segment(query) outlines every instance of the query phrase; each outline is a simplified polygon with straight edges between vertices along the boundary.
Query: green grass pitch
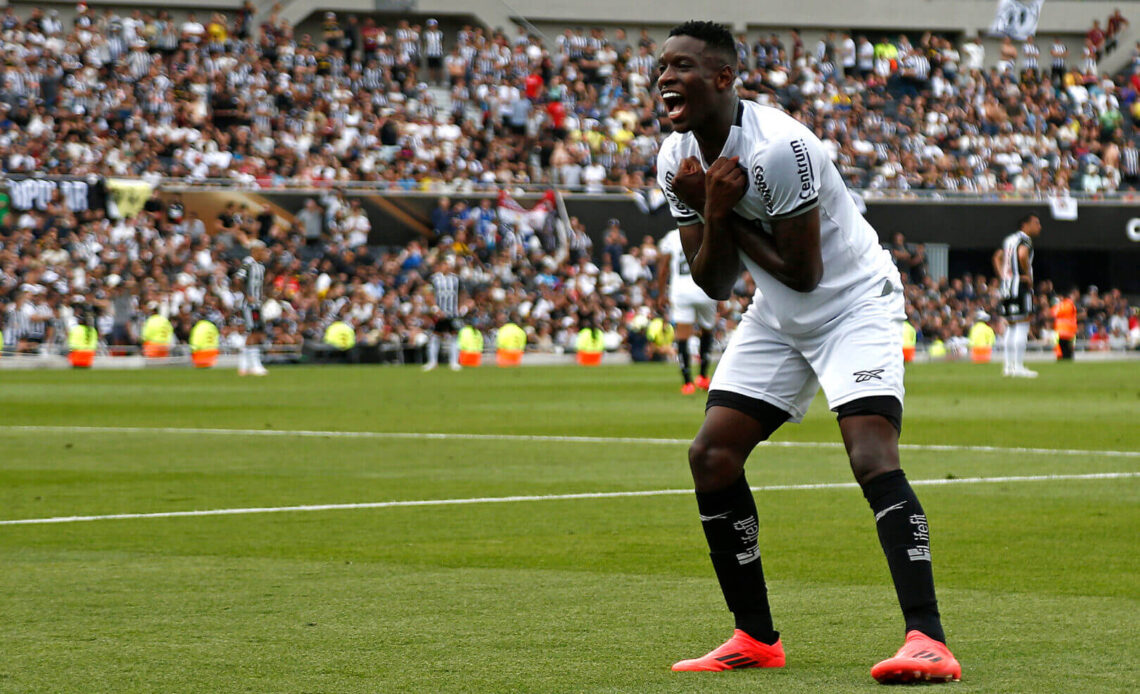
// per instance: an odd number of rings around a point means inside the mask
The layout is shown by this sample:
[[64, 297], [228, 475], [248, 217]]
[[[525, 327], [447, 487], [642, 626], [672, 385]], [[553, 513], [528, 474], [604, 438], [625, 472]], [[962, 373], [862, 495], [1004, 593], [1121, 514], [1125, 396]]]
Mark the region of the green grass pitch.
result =
[[[756, 491], [773, 609], [789, 655], [785, 670], [671, 674], [671, 661], [704, 653], [730, 635], [731, 623], [712, 573], [690, 493], [124, 519], [44, 524], [0, 524], [0, 692], [853, 692], [877, 690], [867, 670], [901, 645], [902, 625], [869, 511], [857, 488], [827, 487]], [[420, 372], [409, 368], [275, 368], [265, 379], [239, 379], [232, 371], [0, 372], [0, 521], [76, 516], [687, 489], [686, 443], [702, 420], [703, 400], [681, 397], [674, 367], [655, 365]], [[954, 692], [1132, 692], [1140, 674], [1140, 362], [1043, 364], [1037, 381], [1001, 379], [999, 365], [933, 364], [908, 367], [903, 463], [911, 480], [960, 481], [917, 488], [932, 522], [936, 578], [949, 641], [965, 670]], [[835, 424], [820, 394], [804, 425], [783, 427], [775, 439], [792, 445], [760, 447], [749, 461], [749, 482], [758, 487], [851, 482]], [[343, 437], [320, 432], [456, 433], [483, 437]], [[1016, 478], [1127, 473], [1116, 477], [1029, 480]]]

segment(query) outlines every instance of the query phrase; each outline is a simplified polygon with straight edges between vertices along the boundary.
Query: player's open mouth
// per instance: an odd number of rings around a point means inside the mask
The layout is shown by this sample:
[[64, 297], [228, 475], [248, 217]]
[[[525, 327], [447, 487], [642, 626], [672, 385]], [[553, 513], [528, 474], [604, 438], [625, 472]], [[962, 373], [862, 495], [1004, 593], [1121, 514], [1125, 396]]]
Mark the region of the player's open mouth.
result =
[[672, 90], [666, 90], [661, 93], [662, 99], [667, 109], [667, 114], [671, 120], [675, 120], [683, 114], [685, 109], [685, 99], [679, 92]]

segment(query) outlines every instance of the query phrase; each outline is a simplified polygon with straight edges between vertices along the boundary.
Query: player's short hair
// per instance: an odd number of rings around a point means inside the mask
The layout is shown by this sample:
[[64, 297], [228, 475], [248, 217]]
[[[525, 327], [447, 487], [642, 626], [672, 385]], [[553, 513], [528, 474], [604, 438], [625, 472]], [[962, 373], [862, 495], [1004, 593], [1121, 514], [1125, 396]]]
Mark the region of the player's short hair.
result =
[[671, 29], [668, 36], [688, 36], [705, 42], [707, 50], [714, 52], [725, 59], [726, 63], [735, 69], [737, 62], [735, 39], [727, 26], [719, 23], [708, 21], [690, 20]]
[[1021, 217], [1018, 221], [1017, 226], [1019, 230], [1025, 227], [1031, 220], [1035, 218], [1040, 219], [1040, 215], [1031, 212]]

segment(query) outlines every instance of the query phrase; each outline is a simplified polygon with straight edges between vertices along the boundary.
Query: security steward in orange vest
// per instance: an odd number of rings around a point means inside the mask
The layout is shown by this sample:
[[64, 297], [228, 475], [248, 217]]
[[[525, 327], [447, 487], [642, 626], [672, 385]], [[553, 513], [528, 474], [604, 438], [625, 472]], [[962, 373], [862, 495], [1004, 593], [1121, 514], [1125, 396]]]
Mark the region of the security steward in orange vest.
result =
[[1054, 320], [1054, 326], [1058, 339], [1056, 354], [1058, 360], [1072, 360], [1074, 341], [1078, 330], [1076, 301], [1079, 297], [1078, 289], [1072, 289], [1067, 297], [1061, 298], [1052, 308]]

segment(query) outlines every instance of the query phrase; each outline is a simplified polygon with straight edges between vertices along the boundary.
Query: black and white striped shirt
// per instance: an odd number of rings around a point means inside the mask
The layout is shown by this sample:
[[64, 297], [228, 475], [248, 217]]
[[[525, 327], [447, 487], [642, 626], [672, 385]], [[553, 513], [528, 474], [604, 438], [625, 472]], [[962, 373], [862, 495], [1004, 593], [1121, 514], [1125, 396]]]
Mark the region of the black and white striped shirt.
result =
[[442, 58], [444, 51], [444, 36], [442, 31], [436, 29], [424, 32], [423, 36], [424, 48], [424, 56], [431, 58]]
[[568, 43], [568, 54], [571, 59], [581, 59], [588, 42], [587, 38], [576, 32], [570, 39]]
[[253, 305], [259, 305], [262, 301], [265, 276], [265, 266], [248, 256], [243, 262], [242, 267], [235, 274], [235, 278], [243, 280], [243, 292], [246, 303]]
[[1055, 42], [1052, 47], [1051, 52], [1053, 57], [1052, 64], [1053, 68], [1064, 70], [1066, 67], [1066, 61], [1068, 53], [1068, 48], [1063, 42]]
[[383, 71], [377, 66], [364, 67], [361, 77], [361, 82], [365, 89], [374, 91], [380, 89], [383, 85]]
[[117, 62], [122, 55], [127, 52], [127, 43], [121, 36], [115, 35], [111, 35], [106, 38], [106, 48], [110, 56], [110, 62]]
[[29, 334], [31, 327], [31, 322], [28, 313], [15, 305], [8, 309], [3, 332], [4, 334], [4, 346], [10, 348], [15, 348], [19, 340]]
[[1128, 142], [1122, 150], [1121, 155], [1121, 169], [1124, 176], [1131, 178], [1140, 177], [1140, 153], [1134, 143]]
[[4, 74], [2, 83], [4, 90], [13, 94], [20, 96], [28, 96], [29, 90], [23, 74], [14, 69], [10, 69], [7, 73]]
[[1039, 66], [1038, 62], [1040, 51], [1036, 44], [1026, 42], [1022, 47], [1022, 68], [1025, 70], [1037, 70]]
[[126, 61], [132, 79], [136, 81], [142, 78], [149, 72], [153, 58], [149, 52], [143, 51], [132, 51], [126, 56]]
[[1032, 284], [1032, 274], [1033, 250], [1032, 239], [1026, 234], [1020, 230], [1005, 237], [1003, 244], [1004, 262], [1000, 290], [1002, 298], [1011, 299], [1019, 297], [1022, 291], [1022, 284], [1021, 267], [1018, 258], [1018, 251], [1021, 246], [1026, 246], [1028, 250], [1029, 283]]
[[450, 272], [437, 272], [431, 275], [430, 280], [433, 287], [436, 305], [445, 317], [452, 318], [458, 317], [459, 313], [458, 300], [460, 281], [458, 275]]
[[924, 80], [928, 79], [930, 72], [930, 64], [926, 56], [919, 52], [916, 52], [904, 59], [904, 67], [912, 72], [912, 79], [919, 80]]
[[655, 60], [652, 55], [647, 54], [645, 55], [638, 55], [631, 58], [628, 63], [627, 68], [632, 72], [638, 73], [644, 76], [652, 78]]

